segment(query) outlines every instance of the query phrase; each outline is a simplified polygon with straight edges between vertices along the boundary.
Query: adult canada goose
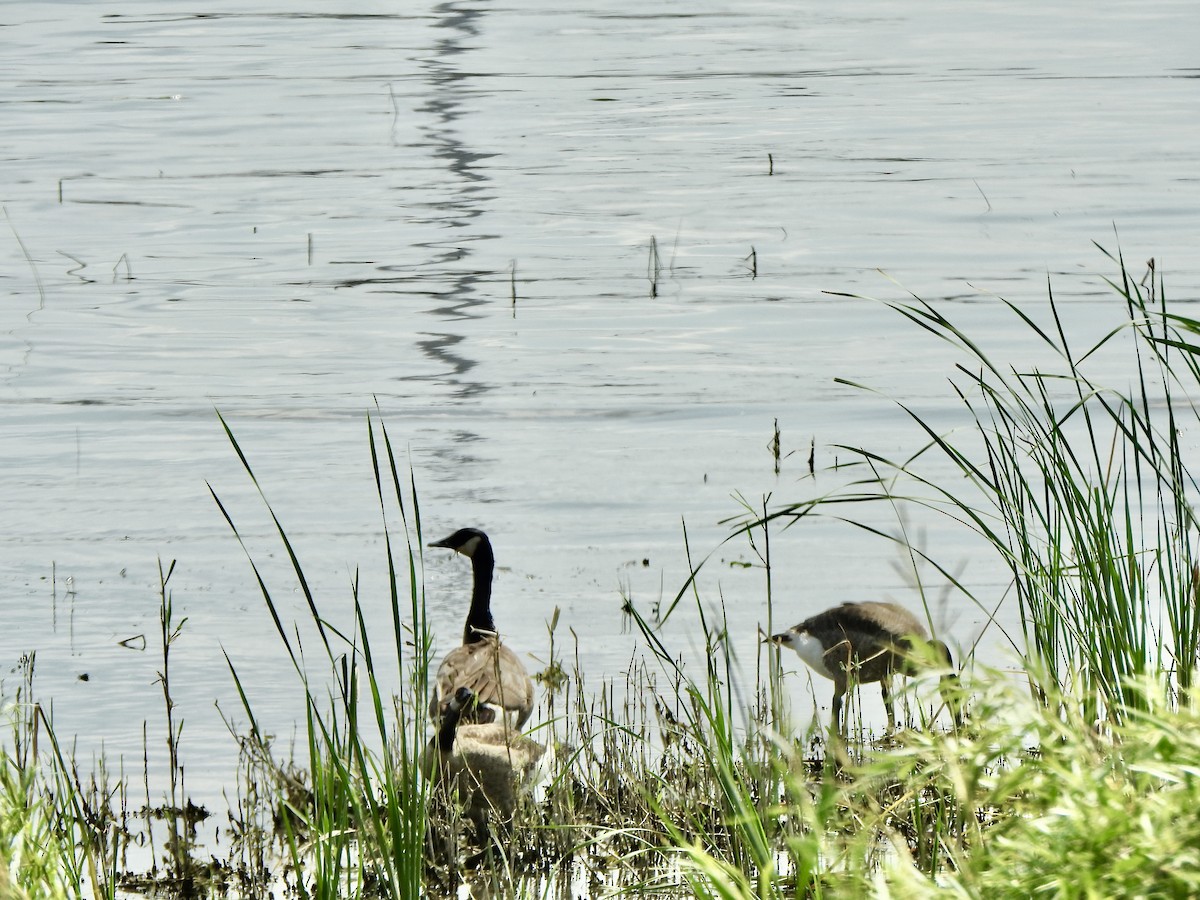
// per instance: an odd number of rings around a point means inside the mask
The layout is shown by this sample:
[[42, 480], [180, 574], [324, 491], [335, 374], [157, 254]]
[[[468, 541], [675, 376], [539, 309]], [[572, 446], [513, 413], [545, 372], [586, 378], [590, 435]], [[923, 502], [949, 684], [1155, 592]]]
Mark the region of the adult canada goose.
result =
[[474, 528], [464, 528], [428, 546], [451, 549], [471, 559], [473, 574], [473, 589], [461, 646], [454, 649], [443, 659], [437, 672], [430, 702], [430, 715], [436, 721], [443, 717], [452, 697], [461, 686], [470, 689], [477, 701], [470, 710], [463, 713], [464, 720], [485, 723], [494, 721], [498, 712], [518, 730], [532, 714], [534, 699], [533, 683], [517, 655], [500, 641], [491, 612], [491, 600], [494, 557], [490, 541], [484, 532]]
[[[927, 665], [936, 658], [953, 670], [952, 655], [941, 640], [930, 640], [924, 625], [903, 606], [886, 602], [848, 602], [820, 613], [781, 633], [770, 637], [770, 641], [791, 648], [816, 672], [835, 681], [832, 709], [832, 728], [841, 731], [843, 698], [851, 678], [857, 683], [879, 682], [888, 718], [889, 733], [896, 726], [891, 694], [891, 679], [894, 671], [910, 676], [917, 674], [918, 663], [924, 658]], [[943, 697], [957, 724], [961, 724], [961, 701], [956, 676], [953, 672], [942, 675], [940, 687]]]
[[505, 722], [471, 723], [465, 721], [476, 705], [477, 698], [469, 688], [459, 687], [449, 699], [442, 714], [437, 735], [430, 741], [422, 760], [422, 769], [427, 778], [435, 778], [444, 786], [457, 788], [467, 814], [482, 828], [490, 812], [504, 820], [510, 819], [515, 809], [519, 790], [534, 779], [538, 764], [545, 752], [545, 747], [511, 728]]

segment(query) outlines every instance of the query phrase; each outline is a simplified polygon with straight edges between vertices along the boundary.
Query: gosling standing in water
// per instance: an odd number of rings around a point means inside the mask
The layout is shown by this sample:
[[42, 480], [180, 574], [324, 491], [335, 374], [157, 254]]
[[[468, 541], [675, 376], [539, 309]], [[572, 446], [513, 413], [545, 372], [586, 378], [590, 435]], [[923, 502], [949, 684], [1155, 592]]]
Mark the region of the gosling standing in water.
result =
[[464, 721], [487, 723], [501, 717], [517, 730], [531, 717], [534, 701], [534, 686], [525, 668], [515, 653], [501, 642], [491, 613], [491, 604], [494, 557], [491, 544], [486, 534], [476, 528], [464, 528], [441, 540], [430, 543], [430, 547], [449, 548], [472, 560], [473, 588], [461, 646], [454, 649], [442, 660], [436, 675], [429, 708], [430, 716], [436, 721], [442, 719], [451, 700], [460, 687], [467, 687], [478, 700], [464, 715]]
[[[891, 692], [891, 678], [896, 671], [910, 677], [918, 673], [916, 663], [924, 655], [943, 661], [946, 667], [953, 669], [953, 661], [949, 649], [941, 640], [930, 640], [924, 625], [903, 606], [887, 602], [848, 602], [818, 614], [783, 632], [770, 637], [769, 641], [791, 648], [816, 672], [834, 681], [831, 727], [838, 733], [846, 733], [842, 720], [843, 700], [851, 678], [857, 683], [879, 682], [888, 718], [888, 733], [896, 728]], [[961, 702], [955, 673], [942, 675], [940, 687], [943, 697], [957, 724], [961, 724]]]

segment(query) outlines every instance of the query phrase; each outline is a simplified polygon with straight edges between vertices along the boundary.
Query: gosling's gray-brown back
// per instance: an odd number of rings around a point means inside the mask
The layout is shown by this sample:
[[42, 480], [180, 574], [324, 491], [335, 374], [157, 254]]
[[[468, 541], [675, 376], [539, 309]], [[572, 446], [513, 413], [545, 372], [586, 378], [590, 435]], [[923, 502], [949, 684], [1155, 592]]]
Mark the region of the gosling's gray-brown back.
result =
[[429, 743], [421, 761], [426, 778], [435, 778], [448, 789], [457, 791], [469, 816], [480, 823], [491, 814], [503, 820], [509, 819], [515, 810], [519, 792], [530, 785], [546, 747], [505, 724], [504, 720], [483, 724], [462, 722], [461, 718], [473, 708], [477, 700], [467, 688], [459, 688], [449, 701], [437, 735]]
[[[890, 732], [896, 726], [891, 699], [890, 683], [893, 673], [916, 674], [913, 658], [920, 655], [915, 645], [926, 645], [950, 668], [953, 660], [944, 643], [930, 640], [924, 624], [904, 606], [886, 602], [847, 602], [817, 614], [782, 633], [771, 637], [772, 641], [792, 649], [816, 672], [834, 681], [835, 687], [832, 705], [832, 727], [840, 730], [843, 699], [852, 677], [858, 683], [880, 682]], [[944, 689], [947, 700], [958, 721], [958, 709]], [[950, 687], [943, 678], [943, 688]]]

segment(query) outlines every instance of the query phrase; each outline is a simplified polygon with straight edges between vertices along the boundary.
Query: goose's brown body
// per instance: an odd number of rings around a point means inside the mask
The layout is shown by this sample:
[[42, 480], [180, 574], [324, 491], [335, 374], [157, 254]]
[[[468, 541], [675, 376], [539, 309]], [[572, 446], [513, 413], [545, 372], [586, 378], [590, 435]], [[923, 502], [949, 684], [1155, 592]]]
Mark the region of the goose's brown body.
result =
[[430, 716], [436, 720], [441, 718], [451, 697], [460, 686], [470, 689], [478, 698], [479, 708], [471, 717], [474, 722], [487, 723], [495, 721], [498, 710], [502, 710], [512, 726], [519, 729], [531, 717], [534, 701], [533, 684], [519, 658], [493, 634], [456, 648], [444, 658], [437, 671], [430, 704]]
[[457, 689], [468, 688], [476, 698], [471, 709], [463, 713], [463, 721], [486, 724], [502, 718], [517, 730], [529, 719], [534, 706], [534, 689], [532, 681], [518, 656], [500, 641], [491, 612], [491, 599], [494, 556], [488, 536], [478, 529], [465, 528], [429, 546], [449, 548], [468, 557], [472, 562], [473, 585], [471, 604], [465, 624], [462, 645], [449, 652], [441, 663], [435, 677], [429, 709], [432, 718], [440, 721]]

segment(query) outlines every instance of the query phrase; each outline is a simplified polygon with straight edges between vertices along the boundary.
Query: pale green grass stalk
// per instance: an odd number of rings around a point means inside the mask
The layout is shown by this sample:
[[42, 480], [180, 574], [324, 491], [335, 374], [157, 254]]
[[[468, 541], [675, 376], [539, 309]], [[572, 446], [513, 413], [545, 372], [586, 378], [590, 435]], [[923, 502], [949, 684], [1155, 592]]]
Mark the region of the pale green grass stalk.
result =
[[56, 832], [54, 821], [56, 810], [39, 788], [37, 767], [24, 766], [5, 750], [0, 755], [0, 896], [8, 900], [62, 900], [80, 896], [82, 884], [72, 846], [61, 842], [62, 832]]
[[32, 698], [35, 656], [22, 657], [20, 671], [22, 682], [7, 713], [11, 729], [11, 747], [0, 748], [0, 897], [21, 900], [72, 900], [85, 897], [104, 900], [115, 897], [117, 881], [118, 836], [108, 834], [113, 825], [107, 809], [99, 810], [91, 803], [72, 762], [63, 751], [48, 715]]
[[[683, 701], [674, 725], [675, 741], [689, 748], [695, 772], [692, 791], [680, 789], [679, 773], [660, 767], [661, 775], [643, 787], [675, 850], [683, 856], [691, 887], [699, 896], [724, 897], [750, 890], [746, 896], [776, 897], [779, 883], [776, 860], [782, 830], [774, 810], [781, 786], [780, 770], [772, 763], [773, 743], [762, 739], [767, 723], [752, 717], [755, 705], [761, 715], [779, 707], [778, 684], [771, 684], [768, 703], [739, 696], [736, 674], [739, 668], [728, 643], [728, 622], [721, 604], [718, 621], [712, 624], [695, 582], [700, 566], [695, 566], [687, 549], [691, 574], [686, 589], [693, 593], [700, 622], [705, 670], [702, 681], [689, 678], [678, 658], [667, 647], [660, 632], [633, 607], [627, 610], [655, 659], [677, 686]], [[758, 545], [751, 544], [767, 572], [767, 594], [770, 590], [769, 533], [764, 525]], [[670, 616], [682, 594], [682, 590], [663, 619]], [[770, 678], [777, 678], [777, 661]]]
[[171, 695], [170, 662], [171, 647], [182, 635], [187, 618], [177, 619], [174, 614], [173, 597], [168, 585], [176, 563], [173, 559], [164, 572], [161, 559], [159, 565], [160, 593], [160, 633], [161, 667], [156, 674], [163, 696], [167, 734], [169, 785], [168, 804], [163, 814], [169, 831], [166, 845], [174, 877], [181, 880], [192, 875], [193, 830], [184, 819], [183, 811], [186, 803], [183, 781], [183, 771], [179, 753], [184, 721], [177, 716], [175, 703]]

